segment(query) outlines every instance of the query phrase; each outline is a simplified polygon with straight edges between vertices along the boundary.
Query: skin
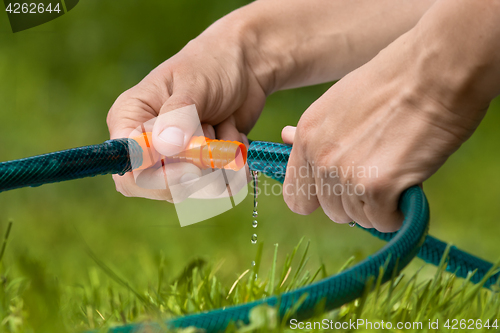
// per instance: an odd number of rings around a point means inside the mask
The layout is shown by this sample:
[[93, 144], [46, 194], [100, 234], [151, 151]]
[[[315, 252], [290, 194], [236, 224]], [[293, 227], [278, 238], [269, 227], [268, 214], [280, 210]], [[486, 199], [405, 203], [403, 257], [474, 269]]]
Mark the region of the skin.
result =
[[[495, 22], [495, 15], [500, 14], [500, 3], [493, 1], [477, 2], [464, 0], [458, 1], [439, 1], [426, 13], [416, 27], [396, 40], [368, 63], [346, 76], [307, 109], [296, 128], [286, 128], [283, 132], [283, 141], [294, 144], [289, 163], [289, 169], [354, 165], [378, 168], [378, 177], [358, 177], [354, 176], [327, 177], [322, 173], [310, 173], [309, 177], [287, 177], [285, 181], [285, 200], [292, 211], [302, 214], [312, 213], [319, 205], [334, 222], [347, 223], [354, 220], [363, 226], [389, 232], [399, 229], [403, 218], [397, 208], [398, 198], [406, 188], [423, 182], [439, 169], [450, 155], [458, 149], [472, 134], [484, 116], [490, 102], [500, 91], [500, 30]], [[330, 195], [325, 191], [318, 191], [316, 195], [307, 196], [297, 191], [298, 186], [314, 184], [319, 188], [325, 184], [332, 186], [339, 184], [346, 189], [348, 182], [354, 186], [358, 185], [366, 191], [361, 195], [348, 195], [346, 191], [339, 195]]]
[[[167, 127], [177, 127], [187, 135], [192, 131], [191, 120], [176, 112], [178, 108], [195, 104], [206, 136], [226, 140], [246, 140], [245, 136], [256, 122], [264, 106], [266, 97], [274, 91], [287, 88], [336, 80], [366, 62], [401, 34], [412, 28], [432, 2], [412, 0], [413, 1], [385, 0], [376, 5], [370, 0], [343, 1], [313, 0], [306, 3], [301, 0], [268, 0], [255, 2], [237, 10], [222, 18], [188, 44], [177, 54], [156, 68], [139, 83], [119, 96], [109, 112], [107, 120], [111, 139], [126, 137], [141, 124], [158, 117], [153, 130], [153, 144], [156, 150], [165, 155], [173, 155], [183, 150], [185, 145], [170, 144], [159, 138], [159, 134]], [[148, 189], [135, 183], [134, 176], [130, 173], [123, 176], [114, 175], [117, 190], [126, 196], [135, 196], [161, 200], [173, 200], [169, 189]], [[192, 179], [201, 175], [201, 170], [190, 164], [166, 165], [166, 171], [169, 184], [181, 183], [182, 176]], [[151, 176], [147, 183], [165, 183], [161, 170], [148, 170]], [[290, 23], [291, 18], [300, 21], [300, 25]], [[389, 18], [392, 24], [383, 24]]]
[[[474, 131], [483, 117], [490, 101], [500, 92], [500, 29], [496, 19], [500, 13], [500, 2], [494, 0], [382, 1], [267, 0], [254, 2], [220, 19], [178, 53], [155, 69], [137, 85], [121, 95], [110, 110], [108, 120], [111, 138], [127, 137], [137, 126], [158, 116], [153, 131], [153, 146], [165, 156], [182, 151], [193, 130], [189, 125], [191, 121], [174, 110], [194, 103], [206, 136], [228, 140], [243, 140], [258, 119], [268, 95], [278, 90], [341, 79], [305, 111], [297, 126], [283, 128], [283, 141], [294, 144], [284, 185], [284, 200], [293, 212], [309, 214], [320, 206], [334, 222], [345, 223], [354, 220], [366, 227], [374, 227], [381, 231], [395, 231], [403, 219], [397, 209], [398, 198], [404, 189], [428, 179]], [[136, 185], [132, 175], [114, 176], [118, 191], [125, 195], [171, 200], [169, 189], [146, 189]], [[181, 183], [201, 175], [200, 170], [188, 163], [167, 166], [169, 181]], [[346, 167], [377, 168], [376, 178], [342, 173], [335, 177], [317, 171]], [[364, 193], [356, 195], [328, 193], [321, 188], [353, 188], [357, 185]], [[178, 128], [165, 136], [165, 128]], [[303, 176], [297, 170], [309, 171]], [[311, 189], [304, 194], [301, 187]]]

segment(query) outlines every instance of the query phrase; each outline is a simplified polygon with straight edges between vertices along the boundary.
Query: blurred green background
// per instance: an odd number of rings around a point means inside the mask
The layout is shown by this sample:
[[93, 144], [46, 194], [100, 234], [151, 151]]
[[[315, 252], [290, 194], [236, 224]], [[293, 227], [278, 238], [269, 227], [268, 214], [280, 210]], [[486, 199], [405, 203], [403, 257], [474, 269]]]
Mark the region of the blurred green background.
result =
[[[108, 109], [119, 94], [139, 82], [149, 71], [174, 54], [218, 18], [247, 2], [243, 1], [224, 2], [195, 0], [173, 1], [119, 1], [85, 0], [69, 13], [47, 24], [15, 34], [11, 32], [5, 12], [0, 13], [0, 162], [88, 144], [99, 143], [109, 138], [105, 121]], [[229, 281], [249, 267], [257, 248], [249, 241], [254, 230], [251, 225], [252, 198], [250, 194], [244, 202], [230, 211], [204, 222], [181, 228], [173, 207], [168, 203], [121, 196], [115, 189], [111, 176], [94, 178], [0, 193], [0, 231], [2, 235], [10, 219], [15, 222], [3, 261], [12, 276], [26, 276], [32, 271], [25, 267], [36, 264], [45, 268], [39, 271], [67, 286], [89, 284], [89, 270], [97, 265], [86, 253], [83, 239], [97, 256], [121, 276], [139, 289], [156, 282], [158, 264], [161, 253], [165, 254], [168, 270], [174, 276], [192, 259], [201, 257], [211, 262], [224, 261], [220, 275]], [[432, 218], [431, 234], [491, 261], [500, 257], [498, 238], [500, 231], [500, 101], [495, 101], [476, 134], [423, 186], [430, 202]], [[311, 241], [309, 268], [324, 263], [329, 273], [335, 272], [346, 259], [353, 255], [361, 260], [383, 244], [360, 230], [331, 222], [319, 210], [309, 216], [296, 215], [289, 211], [280, 196], [260, 197], [258, 237], [264, 244], [264, 270], [271, 264], [273, 244], [280, 243], [280, 259], [295, 246], [301, 237]], [[302, 112], [331, 85], [326, 84], [276, 93], [270, 97], [261, 118], [248, 137], [254, 139], [280, 142], [280, 131], [283, 126], [297, 123]], [[421, 266], [422, 262], [416, 259], [412, 268]]]

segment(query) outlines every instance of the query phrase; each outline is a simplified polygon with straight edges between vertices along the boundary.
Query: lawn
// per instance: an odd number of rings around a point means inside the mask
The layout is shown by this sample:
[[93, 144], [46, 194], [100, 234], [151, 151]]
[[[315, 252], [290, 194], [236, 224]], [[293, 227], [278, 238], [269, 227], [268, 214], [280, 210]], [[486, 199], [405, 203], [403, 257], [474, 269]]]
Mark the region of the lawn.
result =
[[[317, 278], [336, 273], [350, 257], [355, 263], [379, 249], [383, 243], [359, 229], [333, 223], [319, 210], [308, 216], [299, 216], [289, 211], [280, 195], [260, 196], [259, 201], [259, 227], [252, 228], [252, 199], [250, 194], [238, 207], [207, 221], [181, 228], [173, 207], [167, 203], [120, 196], [110, 178], [105, 176], [0, 193], [0, 235], [4, 235], [11, 220], [12, 227], [1, 263], [0, 332], [69, 332], [100, 327], [105, 324], [153, 320], [241, 302], [308, 282], [320, 268]], [[109, 138], [105, 121], [108, 109], [119, 94], [135, 84], [154, 67], [172, 55], [220, 16], [241, 5], [243, 1], [210, 3], [199, 0], [147, 2], [86, 0], [62, 17], [45, 25], [15, 34], [11, 33], [5, 12], [0, 18], [0, 162], [72, 147], [103, 142]], [[497, 169], [500, 164], [500, 103], [496, 100], [474, 136], [424, 185], [431, 207], [431, 234], [490, 261], [499, 260], [500, 180]], [[328, 319], [343, 321], [356, 318], [376, 320], [439, 320], [443, 325], [446, 319], [500, 319], [499, 294], [481, 291], [416, 259], [405, 271], [392, 293], [390, 284], [362, 299], [323, 316]], [[261, 118], [248, 137], [253, 139], [280, 142], [280, 128], [297, 122], [302, 112], [331, 85], [323, 85], [279, 92], [269, 98]], [[251, 326], [281, 330], [280, 323], [274, 321], [273, 309], [257, 309]], [[297, 271], [307, 242], [309, 260], [295, 280], [287, 279], [280, 289], [282, 274], [291, 264], [293, 274]], [[261, 243], [262, 249], [258, 278], [249, 282], [251, 264]], [[293, 262], [286, 263], [286, 254], [292, 254], [300, 239], [304, 239]], [[258, 246], [250, 243], [255, 229], [258, 235]], [[270, 282], [274, 266], [275, 282]], [[240, 281], [230, 293], [231, 287], [241, 277]], [[276, 258], [274, 244], [279, 244]]]

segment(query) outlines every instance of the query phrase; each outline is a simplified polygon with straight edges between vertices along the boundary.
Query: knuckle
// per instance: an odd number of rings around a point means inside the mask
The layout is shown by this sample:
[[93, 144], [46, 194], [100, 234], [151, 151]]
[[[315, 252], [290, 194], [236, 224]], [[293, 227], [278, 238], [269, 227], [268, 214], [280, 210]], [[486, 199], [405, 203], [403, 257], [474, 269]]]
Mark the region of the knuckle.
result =
[[[314, 161], [319, 172], [319, 168], [326, 168], [329, 166], [333, 165], [331, 153], [330, 154], [327, 150], [319, 149], [315, 156]], [[319, 175], [322, 176], [322, 174]]]
[[358, 196], [353, 196], [346, 195], [342, 196], [343, 206], [345, 212], [349, 218], [348, 222], [355, 221], [360, 224], [369, 224], [366, 222], [369, 222], [363, 212], [363, 203]]
[[113, 119], [114, 117], [113, 112], [113, 108], [112, 110], [111, 108], [106, 117], [106, 124], [109, 130], [114, 124], [114, 120]]
[[320, 179], [325, 180], [328, 182], [338, 182], [338, 178], [339, 174], [336, 170], [336, 165], [337, 157], [331, 150], [325, 149], [319, 149], [316, 153], [313, 161], [313, 165], [314, 175], [316, 179]]
[[292, 150], [297, 151], [301, 154], [305, 154], [306, 148], [307, 150], [308, 140], [308, 136], [306, 132], [302, 130], [301, 130], [297, 127], [296, 131], [294, 135], [294, 139], [293, 143]]
[[301, 127], [305, 130], [309, 130], [312, 129], [317, 126], [318, 122], [316, 114], [311, 109], [307, 109], [302, 115], [299, 120], [297, 127]]
[[341, 224], [349, 223], [354, 219], [350, 216], [342, 203], [342, 197], [334, 194], [328, 198], [324, 198], [329, 201], [322, 205], [323, 211], [327, 215], [329, 219], [336, 223]]
[[132, 96], [134, 89], [137, 89], [134, 87], [131, 88], [123, 92], [118, 96], [113, 105], [112, 108], [113, 109], [118, 105], [120, 105], [124, 103], [129, 100]]
[[108, 129], [112, 129], [115, 126], [116, 122], [116, 110], [114, 106], [112, 106], [108, 113], [106, 117], [106, 122]]
[[120, 117], [120, 113], [121, 107], [125, 105], [129, 102], [130, 96], [130, 89], [120, 94], [111, 107], [106, 117], [106, 122], [107, 126], [111, 129], [112, 127], [116, 125], [117, 121]]
[[391, 187], [391, 179], [384, 177], [378, 177], [374, 178], [367, 178], [362, 180], [361, 183], [364, 187], [366, 196], [368, 201], [380, 202], [384, 196], [386, 194], [390, 191]]
[[300, 119], [297, 125], [297, 127], [295, 135], [295, 139], [298, 139], [300, 143], [301, 142], [307, 142], [308, 140], [313, 134], [315, 132], [314, 129], [316, 126], [314, 121], [308, 117], [305, 113]]
[[170, 106], [175, 108], [177, 107], [179, 108], [191, 105], [195, 105], [197, 104], [195, 100], [192, 96], [190, 96], [187, 94], [182, 93], [180, 94], [175, 96], [174, 100], [171, 102], [174, 104], [170, 104]]

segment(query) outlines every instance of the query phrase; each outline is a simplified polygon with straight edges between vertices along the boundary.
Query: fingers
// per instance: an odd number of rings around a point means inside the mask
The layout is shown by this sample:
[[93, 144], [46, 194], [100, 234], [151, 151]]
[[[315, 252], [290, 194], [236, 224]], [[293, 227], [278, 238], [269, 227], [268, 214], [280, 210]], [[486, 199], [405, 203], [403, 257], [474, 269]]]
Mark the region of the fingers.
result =
[[302, 215], [306, 215], [311, 213], [320, 206], [316, 193], [316, 184], [312, 169], [305, 157], [301, 143], [300, 136], [298, 141], [296, 139], [296, 146], [293, 147], [288, 161], [285, 180], [283, 184], [283, 192], [284, 200], [290, 209], [294, 212]]
[[215, 129], [217, 134], [217, 138], [221, 140], [236, 141], [242, 142], [242, 138], [241, 134], [236, 127], [234, 119], [235, 118], [231, 116], [216, 126]]
[[293, 144], [295, 133], [296, 131], [296, 127], [292, 126], [287, 126], [283, 128], [281, 135], [284, 143], [287, 144]]
[[[217, 197], [226, 191], [226, 183], [220, 171], [217, 176], [206, 177], [207, 173], [200, 170], [194, 165], [189, 163], [171, 163], [161, 166], [159, 162], [154, 166], [145, 170], [133, 170], [134, 177], [114, 177], [118, 190], [126, 196], [136, 196], [154, 199], [178, 202], [192, 195], [205, 198]], [[217, 126], [217, 131], [209, 124], [200, 125], [198, 113], [194, 104], [181, 106], [193, 100], [172, 95], [161, 108], [159, 116], [151, 122], [147, 122], [134, 131], [139, 133], [152, 130], [154, 150], [162, 155], [168, 156], [176, 154], [184, 150], [187, 144], [193, 135], [203, 135], [211, 139], [221, 136], [227, 140], [245, 141], [234, 125], [234, 119], [228, 119]], [[198, 180], [195, 185], [183, 186], [175, 186], [192, 180]], [[207, 184], [209, 177], [212, 182]], [[201, 181], [202, 174], [205, 175]]]
[[203, 124], [202, 127], [202, 129], [204, 136], [210, 139], [215, 139], [215, 130], [212, 125], [207, 124]]
[[[334, 146], [327, 152], [311, 154], [311, 148], [306, 154], [306, 147], [315, 147], [312, 143], [321, 141], [317, 137], [300, 134], [296, 127], [286, 126], [282, 131], [282, 138], [285, 143], [294, 145], [288, 164], [283, 193], [285, 201], [291, 210], [300, 214], [309, 214], [320, 205], [326, 215], [333, 221], [337, 223], [347, 223], [354, 221], [366, 228], [375, 228], [382, 232], [390, 232], [397, 231], [401, 226], [403, 217], [397, 206], [398, 200], [401, 190], [390, 185], [390, 181], [384, 181], [388, 177], [371, 179], [366, 179], [364, 172], [369, 166], [359, 166], [345, 162], [345, 157], [337, 152], [340, 148]], [[318, 158], [318, 156], [328, 156], [325, 158]]]
[[283, 193], [285, 202], [291, 211], [303, 215], [308, 215], [318, 208], [320, 204], [316, 195], [316, 186], [314, 177], [311, 176], [311, 171], [307, 163], [307, 161], [300, 157], [293, 149], [288, 162], [285, 180], [283, 184]]
[[202, 176], [201, 170], [193, 164], [189, 163], [184, 163], [176, 163], [161, 165], [136, 172], [134, 172], [135, 180], [136, 185], [144, 189], [160, 190], [164, 190], [174, 185], [187, 183]]
[[365, 185], [363, 197], [366, 202], [363, 208], [366, 215], [366, 217], [377, 230], [383, 232], [393, 232], [399, 230], [402, 224], [404, 217], [400, 210], [398, 208], [399, 199], [402, 191], [412, 185], [409, 184], [398, 187], [393, 177], [387, 177], [383, 175], [381, 177], [372, 179]]
[[[336, 167], [334, 162], [328, 165], [318, 166], [318, 170], [324, 168], [333, 167], [340, 171], [340, 175], [332, 178], [316, 177], [318, 191], [317, 196], [322, 208], [327, 216], [336, 223], [346, 223], [353, 221], [366, 228], [375, 228], [379, 231], [384, 232], [393, 232], [399, 230], [402, 224], [403, 216], [398, 207], [399, 197], [402, 190], [391, 184], [391, 181], [385, 181], [381, 178], [368, 179], [356, 177], [356, 171], [352, 173], [352, 170], [365, 170], [365, 166], [347, 166], [339, 160], [336, 160], [340, 166]], [[352, 175], [346, 177], [347, 173]]]
[[317, 194], [318, 200], [325, 214], [334, 222], [344, 224], [354, 220], [348, 215], [344, 207], [342, 186], [337, 178], [330, 178], [325, 171], [326, 177], [320, 168], [317, 173], [316, 178]]
[[112, 177], [115, 183], [116, 189], [118, 192], [127, 197], [139, 197], [151, 199], [156, 200], [165, 200], [170, 201], [171, 197], [169, 192], [165, 190], [155, 190], [145, 189], [138, 187], [135, 183], [134, 177], [131, 173], [127, 173], [121, 176], [117, 174], [113, 174]]
[[[171, 202], [175, 199], [177, 201], [181, 201], [188, 197], [195, 189], [189, 190], [188, 184], [194, 179], [201, 177], [201, 170], [192, 164], [188, 163], [174, 163], [172, 164], [151, 168], [137, 172], [129, 172], [122, 176], [117, 175], [113, 175], [117, 191], [128, 197], [140, 197], [157, 200], [165, 200]], [[175, 185], [185, 186], [186, 190], [181, 190], [180, 187], [174, 193], [170, 188]]]
[[[207, 199], [216, 198], [222, 195], [226, 190], [226, 184], [224, 176], [221, 172], [214, 172], [203, 174], [201, 170], [191, 163], [173, 163], [158, 167], [154, 167], [139, 171], [141, 172], [128, 173], [123, 176], [113, 175], [117, 191], [128, 197], [140, 197], [158, 200], [164, 200], [174, 203], [178, 203], [190, 198]], [[229, 173], [227, 176], [232, 179], [233, 174]]]
[[175, 155], [183, 151], [191, 138], [196, 131], [201, 126], [200, 121], [196, 107], [194, 103], [188, 105], [192, 100], [188, 98], [174, 94], [167, 101], [162, 107], [154, 125], [153, 132], [153, 144], [156, 150], [161, 154], [167, 156]]
[[[233, 196], [240, 192], [241, 189], [245, 187], [250, 180], [250, 175], [247, 164], [245, 168], [237, 171], [227, 170], [222, 170], [221, 175], [223, 176], [224, 182], [227, 186], [227, 194]], [[215, 127], [217, 139], [232, 141], [236, 141], [244, 143], [247, 148], [249, 147], [248, 138], [242, 133], [240, 133], [236, 127], [235, 117], [231, 116], [219, 124]], [[215, 191], [212, 193], [216, 194]]]
[[[219, 139], [244, 142], [248, 147], [248, 140], [236, 127], [236, 119], [231, 115], [214, 127], [208, 124], [200, 125], [200, 115], [208, 103], [206, 94], [207, 90], [199, 87], [195, 88], [192, 81], [179, 81], [174, 88], [173, 84], [165, 90], [166, 84], [149, 84], [152, 80], [146, 80], [120, 96], [107, 117], [111, 138], [132, 137], [140, 135], [145, 132], [152, 132], [152, 148], [156, 156], [172, 156], [184, 151], [192, 136], [203, 135], [211, 139]], [[244, 178], [227, 171], [224, 173], [207, 170], [201, 171], [194, 165], [187, 163], [168, 163], [164, 166], [158, 161], [155, 165], [156, 158], [151, 158], [153, 166], [143, 170], [136, 170], [123, 176], [113, 176], [118, 191], [127, 196], [134, 196], [174, 202], [182, 201], [188, 197], [199, 198], [214, 198], [225, 194], [228, 187], [227, 182], [231, 182], [231, 189], [230, 193], [237, 192], [239, 188], [235, 183], [246, 185], [246, 170], [242, 170]], [[242, 182], [236, 182], [238, 178], [243, 178]], [[159, 93], [157, 87], [163, 87]], [[142, 87], [147, 83], [148, 87]]]
[[[377, 205], [373, 203], [365, 206], [365, 211], [367, 219], [370, 221], [374, 228], [381, 232], [394, 232], [400, 229], [404, 218], [403, 214], [399, 211], [397, 205], [393, 205], [391, 200], [388, 197], [384, 202], [382, 206]], [[398, 202], [397, 198], [394, 202]]]
[[159, 84], [154, 84], [149, 80], [143, 80], [138, 84], [121, 94], [112, 105], [106, 119], [111, 139], [122, 138], [128, 137], [131, 132], [138, 127], [156, 117], [161, 107], [168, 97], [168, 94], [163, 90]]
[[[308, 214], [315, 210], [319, 204], [330, 219], [338, 223], [347, 223], [353, 220], [346, 214], [343, 206], [341, 194], [337, 194], [332, 190], [336, 188], [337, 180], [327, 177], [329, 176], [327, 170], [317, 169], [315, 170], [314, 166], [309, 166], [307, 162], [298, 156], [303, 155], [300, 142], [299, 140], [293, 149], [288, 164], [286, 177], [284, 185], [284, 191], [285, 201], [292, 211], [303, 214]], [[294, 144], [297, 128], [293, 126], [285, 126], [282, 131], [282, 138], [285, 144]]]
[[342, 201], [345, 212], [351, 221], [355, 221], [358, 224], [365, 228], [374, 228], [373, 224], [367, 216], [365, 212], [365, 203], [361, 197], [355, 193], [350, 194], [352, 195], [346, 195], [342, 196]]

